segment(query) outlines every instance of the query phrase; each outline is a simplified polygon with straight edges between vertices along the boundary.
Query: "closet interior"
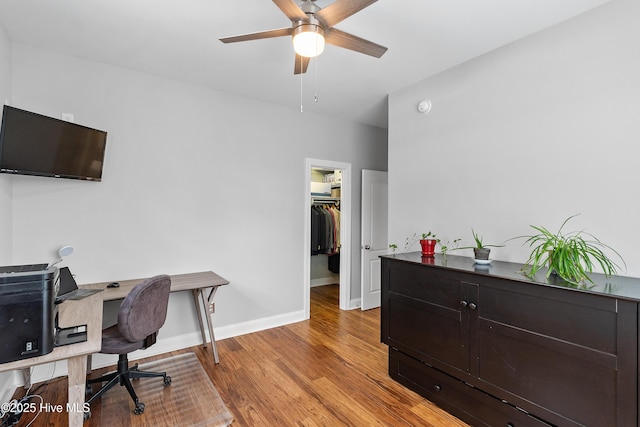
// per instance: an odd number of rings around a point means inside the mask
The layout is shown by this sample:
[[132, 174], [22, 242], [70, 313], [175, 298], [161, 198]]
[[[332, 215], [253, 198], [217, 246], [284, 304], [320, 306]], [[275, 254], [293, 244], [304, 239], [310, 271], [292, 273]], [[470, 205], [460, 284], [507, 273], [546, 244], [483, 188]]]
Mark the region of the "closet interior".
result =
[[340, 280], [340, 210], [342, 171], [317, 168], [311, 168], [311, 186], [310, 190], [311, 204], [311, 214], [310, 281], [311, 287], [332, 284], [339, 284]]

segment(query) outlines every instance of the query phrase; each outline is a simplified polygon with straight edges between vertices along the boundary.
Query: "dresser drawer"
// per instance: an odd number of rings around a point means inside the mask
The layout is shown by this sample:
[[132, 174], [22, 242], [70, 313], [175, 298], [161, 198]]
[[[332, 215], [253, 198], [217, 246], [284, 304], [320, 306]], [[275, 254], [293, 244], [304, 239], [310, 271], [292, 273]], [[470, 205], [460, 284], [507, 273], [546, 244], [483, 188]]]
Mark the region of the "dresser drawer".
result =
[[417, 392], [430, 401], [464, 421], [474, 426], [495, 427], [499, 426], [520, 427], [549, 427], [549, 424], [522, 411], [429, 366], [390, 347], [389, 356], [389, 373], [392, 378], [409, 388]]

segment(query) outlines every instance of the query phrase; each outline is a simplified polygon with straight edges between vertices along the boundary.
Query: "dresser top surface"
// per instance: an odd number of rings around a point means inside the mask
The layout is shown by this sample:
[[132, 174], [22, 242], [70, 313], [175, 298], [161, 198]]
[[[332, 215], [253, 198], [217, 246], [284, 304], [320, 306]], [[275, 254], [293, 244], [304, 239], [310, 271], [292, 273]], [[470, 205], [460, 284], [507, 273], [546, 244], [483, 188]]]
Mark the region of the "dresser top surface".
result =
[[478, 264], [470, 257], [451, 255], [445, 257], [440, 254], [430, 257], [423, 257], [420, 252], [411, 252], [385, 255], [380, 257], [410, 264], [420, 265], [425, 267], [474, 274], [480, 276], [491, 277], [516, 281], [524, 283], [562, 288], [580, 292], [584, 292], [631, 300], [640, 302], [640, 279], [626, 276], [607, 276], [597, 273], [591, 275], [592, 282], [587, 281], [578, 285], [569, 283], [555, 275], [546, 278], [547, 271], [546, 267], [537, 272], [533, 280], [522, 272], [523, 264], [494, 260], [490, 264], [484, 265]]

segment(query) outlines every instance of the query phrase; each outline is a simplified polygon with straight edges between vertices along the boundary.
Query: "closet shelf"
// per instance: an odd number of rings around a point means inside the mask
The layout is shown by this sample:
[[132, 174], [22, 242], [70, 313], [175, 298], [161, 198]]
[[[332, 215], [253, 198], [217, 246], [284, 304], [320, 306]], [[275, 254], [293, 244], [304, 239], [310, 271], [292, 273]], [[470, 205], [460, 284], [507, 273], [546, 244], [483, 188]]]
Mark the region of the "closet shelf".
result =
[[312, 203], [319, 203], [336, 202], [340, 202], [341, 198], [337, 197], [319, 196], [314, 196], [310, 199]]

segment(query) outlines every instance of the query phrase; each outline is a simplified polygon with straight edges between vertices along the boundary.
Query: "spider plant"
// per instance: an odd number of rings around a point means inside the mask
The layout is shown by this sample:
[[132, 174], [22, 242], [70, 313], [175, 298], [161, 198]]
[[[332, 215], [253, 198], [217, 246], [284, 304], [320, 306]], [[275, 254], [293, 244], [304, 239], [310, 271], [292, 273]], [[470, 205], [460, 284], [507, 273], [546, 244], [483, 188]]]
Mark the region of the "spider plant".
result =
[[610, 250], [626, 265], [620, 254], [612, 248], [601, 241], [591, 234], [584, 231], [574, 231], [566, 233], [562, 231], [568, 221], [577, 216], [577, 214], [567, 218], [562, 224], [557, 233], [553, 233], [543, 226], [531, 226], [538, 234], [527, 236], [522, 236], [533, 249], [528, 260], [523, 268], [523, 272], [532, 279], [539, 270], [545, 266], [549, 267], [546, 276], [547, 280], [554, 273], [566, 281], [573, 284], [579, 284], [585, 281], [593, 282], [590, 276], [595, 265], [599, 266], [606, 276], [616, 275], [620, 266], [605, 254], [604, 250]]

